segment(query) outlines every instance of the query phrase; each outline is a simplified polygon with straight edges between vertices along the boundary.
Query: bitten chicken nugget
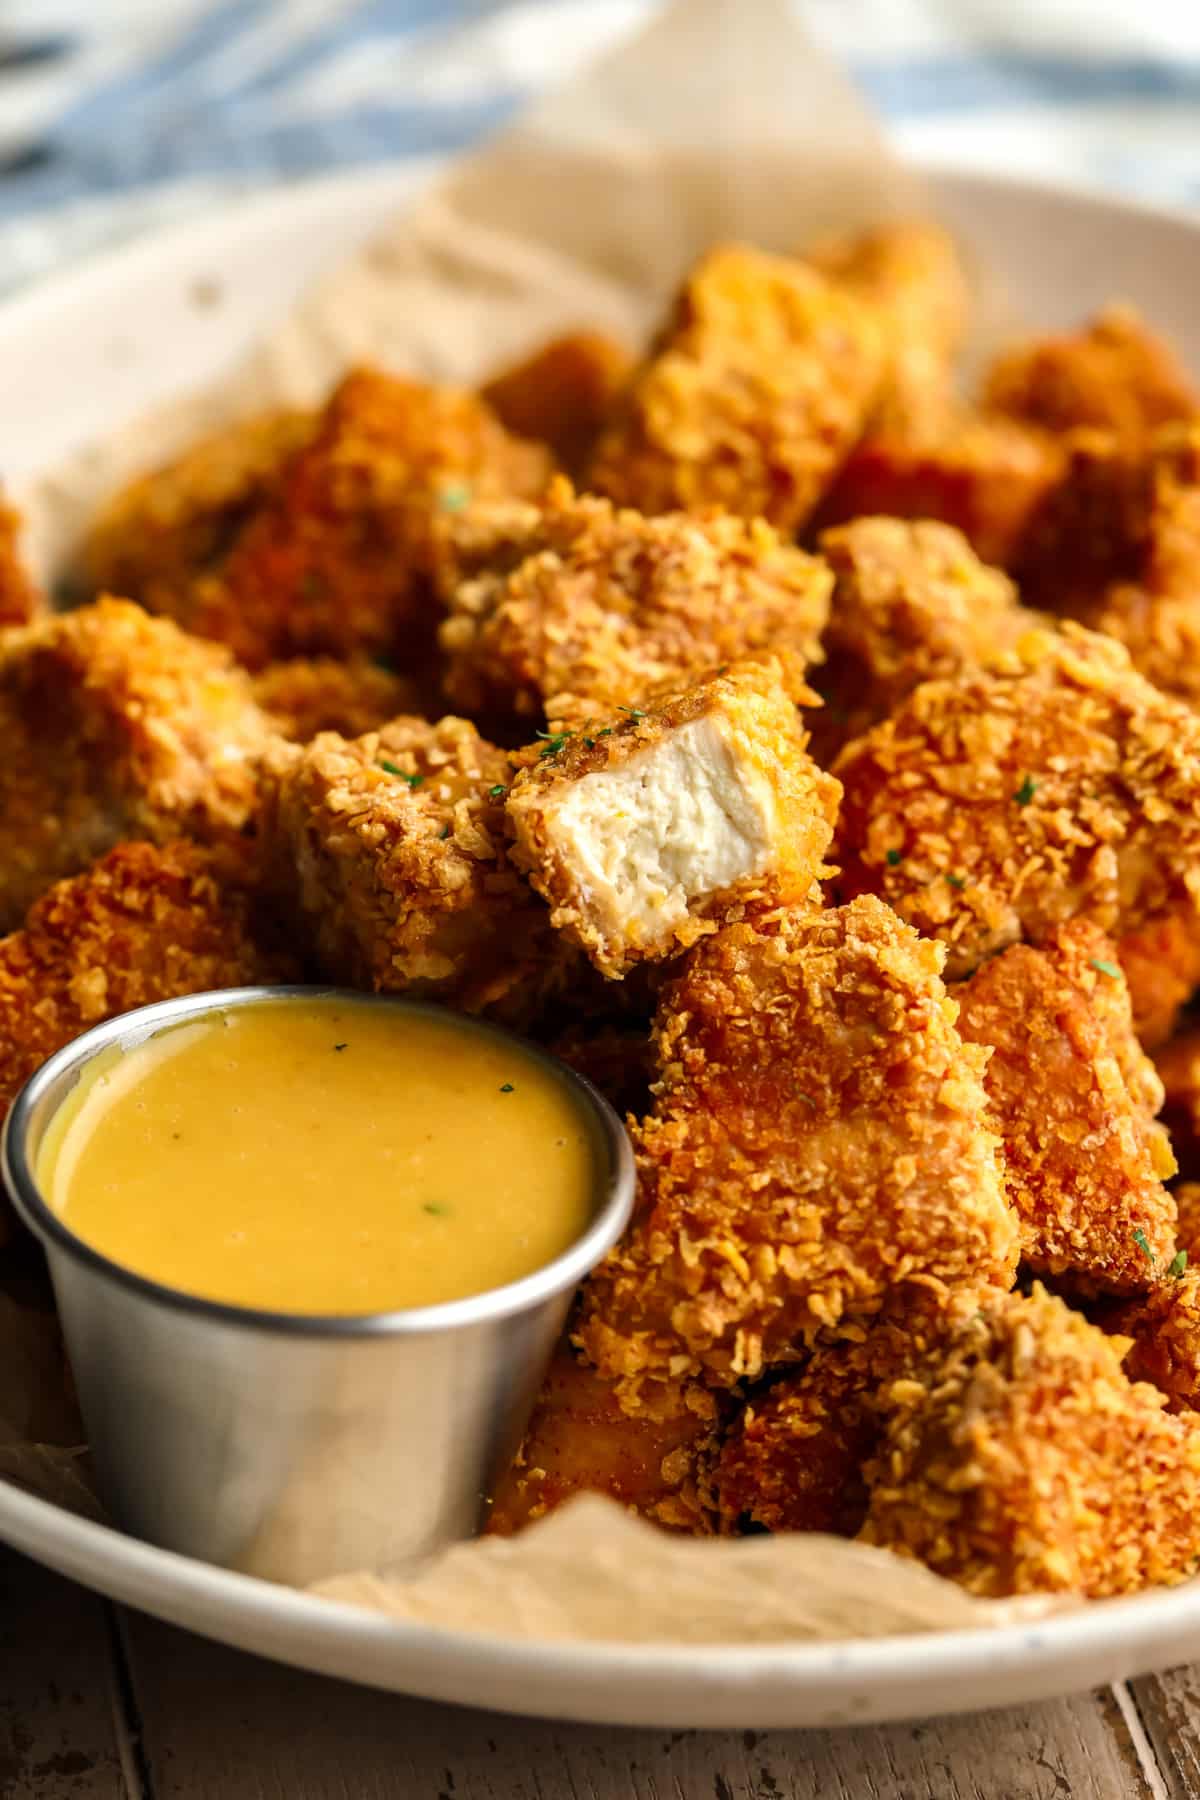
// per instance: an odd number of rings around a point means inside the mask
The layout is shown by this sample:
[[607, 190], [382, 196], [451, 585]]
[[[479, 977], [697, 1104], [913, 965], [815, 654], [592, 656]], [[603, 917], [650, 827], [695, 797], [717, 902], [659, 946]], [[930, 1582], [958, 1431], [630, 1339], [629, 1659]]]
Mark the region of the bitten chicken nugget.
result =
[[824, 641], [826, 664], [815, 682], [827, 705], [811, 719], [818, 761], [889, 714], [923, 680], [956, 674], [963, 668], [984, 663], [1012, 647], [1037, 619], [1018, 604], [1016, 590], [1007, 575], [980, 562], [960, 531], [932, 521], [911, 522], [887, 518], [865, 518], [823, 533], [818, 544], [836, 579]]
[[1196, 416], [1200, 409], [1200, 396], [1170, 346], [1150, 331], [1134, 307], [1110, 304], [1078, 332], [1034, 339], [1003, 352], [992, 364], [984, 380], [983, 403], [987, 408], [1058, 433], [1085, 426], [1110, 430], [1125, 442], [1136, 443], [1163, 423]]
[[188, 592], [195, 579], [219, 564], [246, 521], [263, 498], [281, 463], [314, 433], [316, 416], [301, 410], [282, 409], [251, 417], [197, 442], [176, 459], [141, 476], [114, 494], [93, 519], [82, 553], [82, 574], [89, 593], [117, 593], [136, 600], [149, 610], [184, 617]]
[[1190, 900], [1184, 900], [1143, 927], [1123, 934], [1117, 944], [1117, 953], [1129, 987], [1135, 1031], [1144, 1048], [1153, 1051], [1168, 1041], [1175, 1029], [1182, 1010], [1200, 986], [1200, 913]]
[[583, 948], [601, 973], [616, 979], [638, 961], [669, 956], [749, 907], [802, 902], [820, 878], [837, 811], [838, 784], [811, 762], [793, 702], [780, 684], [778, 664], [737, 664], [676, 694], [625, 710], [610, 724], [552, 736], [514, 782], [506, 805], [514, 860], [548, 902], [554, 927]]
[[1175, 1583], [1191, 1573], [1200, 1550], [1200, 1422], [1166, 1412], [1164, 1396], [1146, 1383], [1130, 1381], [1121, 1366], [1129, 1339], [1108, 1336], [1036, 1285], [1031, 1296], [1010, 1295], [993, 1302], [964, 1325], [949, 1349], [889, 1390], [886, 1436], [866, 1473], [872, 1490], [862, 1540], [917, 1559], [978, 1595], [1064, 1591], [1094, 1598], [1130, 1592], [1148, 1583]]
[[179, 603], [167, 607], [189, 630], [228, 643], [251, 669], [293, 656], [381, 651], [404, 670], [417, 669], [430, 651], [437, 620], [429, 591], [434, 542], [445, 516], [473, 499], [539, 495], [551, 472], [548, 451], [509, 436], [482, 401], [470, 393], [437, 388], [363, 369], [346, 376], [329, 400], [310, 439], [282, 463], [216, 569], [194, 580]]
[[589, 1491], [606, 1494], [661, 1527], [705, 1536], [714, 1529], [704, 1483], [705, 1453], [717, 1434], [720, 1416], [719, 1400], [697, 1383], [647, 1383], [634, 1413], [623, 1410], [614, 1383], [578, 1359], [564, 1343], [552, 1363], [513, 1466], [497, 1486], [488, 1527], [490, 1534], [509, 1536], [578, 1493]]
[[870, 515], [937, 520], [960, 529], [982, 561], [1008, 568], [1021, 558], [1030, 531], [1060, 480], [1065, 455], [1061, 443], [1046, 433], [1004, 417], [960, 413], [941, 423], [902, 429], [894, 424], [869, 431], [852, 451], [818, 514], [817, 525], [828, 526]]
[[1175, 1155], [1185, 1176], [1200, 1177], [1200, 1027], [1191, 1024], [1155, 1052], [1154, 1062], [1164, 1093], [1162, 1112]]
[[41, 608], [40, 595], [21, 558], [19, 543], [21, 523], [19, 514], [5, 505], [0, 495], [0, 628], [28, 622]]
[[885, 365], [884, 331], [878, 310], [799, 261], [728, 244], [708, 251], [689, 275], [656, 348], [634, 379], [618, 418], [600, 440], [586, 485], [648, 514], [717, 505], [747, 518], [762, 517], [786, 533], [802, 527], [863, 427], [878, 394]]
[[1003, 1192], [997, 1140], [987, 1121], [983, 1050], [963, 1043], [939, 972], [943, 950], [917, 936], [880, 902], [867, 898], [830, 912], [786, 907], [725, 928], [696, 946], [663, 992], [654, 1029], [660, 1072], [655, 1110], [636, 1130], [641, 1187], [633, 1224], [584, 1290], [579, 1341], [598, 1367], [635, 1389], [642, 1378], [699, 1375], [725, 1385], [797, 1358], [820, 1331], [957, 1289], [1009, 1285], [1016, 1267], [1017, 1222]]
[[438, 639], [445, 658], [444, 689], [451, 702], [473, 717], [499, 721], [511, 733], [548, 718], [555, 725], [578, 722], [742, 656], [773, 649], [790, 654], [797, 670], [818, 656], [832, 582], [825, 564], [784, 542], [761, 520], [747, 522], [726, 514], [672, 514], [649, 519], [593, 496], [575, 497], [566, 482], [555, 482], [540, 518], [499, 508], [489, 567], [485, 519], [464, 517], [461, 569], [475, 565], [479, 571], [453, 588]]
[[807, 247], [803, 257], [823, 274], [874, 304], [882, 316], [885, 331], [886, 371], [872, 419], [872, 430], [938, 428], [951, 412], [953, 363], [965, 332], [970, 298], [966, 275], [950, 234], [931, 221], [903, 220]]
[[995, 1127], [1003, 1142], [1006, 1190], [1020, 1220], [1023, 1258], [1031, 1268], [1081, 1292], [1135, 1292], [1147, 1288], [1175, 1250], [1175, 1205], [1162, 1182], [1176, 1171], [1166, 1132], [1154, 1119], [1162, 1101], [1162, 1085], [1133, 1035], [1129, 994], [1110, 939], [1082, 918], [1050, 932], [1042, 948], [1014, 944], [953, 990], [960, 1007], [958, 1026], [964, 1041], [992, 1048], [984, 1079]]
[[947, 970], [952, 979], [966, 974], [985, 956], [1023, 938], [1039, 941], [1056, 925], [1081, 914], [1117, 937], [1200, 895], [1200, 717], [1138, 676], [1120, 645], [1068, 623], [1060, 633], [1033, 629], [1006, 666], [923, 684], [887, 720], [847, 747], [834, 766], [845, 792], [835, 855], [842, 864], [842, 892], [878, 892], [923, 933], [941, 938], [949, 948]]
[[275, 730], [292, 741], [306, 743], [322, 731], [334, 731], [346, 737], [358, 737], [403, 714], [420, 714], [422, 696], [420, 684], [360, 655], [344, 662], [331, 658], [294, 659], [268, 665], [253, 681], [254, 696]]
[[480, 391], [506, 429], [524, 438], [542, 441], [550, 446], [558, 462], [571, 473], [581, 469], [632, 370], [635, 358], [625, 346], [598, 332], [578, 331], [553, 339], [517, 363], [494, 375]]
[[352, 742], [327, 732], [303, 749], [280, 743], [266, 758], [263, 771], [264, 857], [282, 906], [296, 909], [297, 923], [330, 978], [383, 991], [433, 995], [469, 1009], [519, 1013], [561, 982], [570, 954], [551, 928], [546, 909], [520, 876], [507, 854], [503, 805], [512, 771], [507, 754], [488, 744], [467, 720], [401, 718]]
[[107, 600], [9, 632], [0, 641], [0, 927], [17, 925], [29, 904], [56, 878], [77, 871], [122, 838], [146, 838], [161, 842], [183, 835], [216, 841], [234, 838], [253, 820], [257, 802], [256, 761], [271, 736], [268, 722], [254, 702], [250, 682], [224, 648], [192, 638], [127, 601]]

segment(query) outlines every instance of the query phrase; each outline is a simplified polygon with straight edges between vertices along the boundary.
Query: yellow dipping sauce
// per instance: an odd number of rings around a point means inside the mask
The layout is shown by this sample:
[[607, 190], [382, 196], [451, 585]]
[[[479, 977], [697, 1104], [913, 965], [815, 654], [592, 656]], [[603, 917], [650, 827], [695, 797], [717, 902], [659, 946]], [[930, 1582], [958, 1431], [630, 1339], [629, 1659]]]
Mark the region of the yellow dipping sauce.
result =
[[248, 1307], [317, 1315], [372, 1313], [447, 1301], [501, 1286], [545, 1266], [583, 1233], [593, 1210], [599, 1149], [594, 1126], [565, 1082], [517, 1045], [488, 1037], [451, 1017], [316, 998], [236, 1007], [175, 1026], [130, 1051], [114, 1049], [94, 1059], [48, 1129], [35, 1172], [45, 1198], [76, 1236], [130, 1270], [194, 1295]]

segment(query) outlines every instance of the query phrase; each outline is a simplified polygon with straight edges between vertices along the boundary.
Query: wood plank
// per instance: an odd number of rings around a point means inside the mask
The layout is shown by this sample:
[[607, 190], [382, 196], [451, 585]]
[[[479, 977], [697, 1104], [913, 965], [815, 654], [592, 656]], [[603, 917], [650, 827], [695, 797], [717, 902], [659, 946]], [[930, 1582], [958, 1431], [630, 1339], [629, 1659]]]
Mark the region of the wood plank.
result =
[[431, 1800], [998, 1800], [1160, 1800], [1161, 1792], [1141, 1767], [1132, 1734], [1111, 1690], [1019, 1711], [858, 1731], [710, 1733], [604, 1729], [513, 1719], [381, 1694], [270, 1665], [129, 1614], [127, 1639], [147, 1767], [155, 1800], [260, 1800], [393, 1800], [399, 1795]]
[[95, 1596], [0, 1547], [0, 1794], [7, 1800], [130, 1800], [122, 1771], [121, 1744], [113, 1706], [111, 1634], [105, 1604]]
[[1200, 1664], [1193, 1664], [1129, 1683], [1133, 1698], [1164, 1781], [1164, 1793], [1172, 1800], [1191, 1800], [1200, 1793]]

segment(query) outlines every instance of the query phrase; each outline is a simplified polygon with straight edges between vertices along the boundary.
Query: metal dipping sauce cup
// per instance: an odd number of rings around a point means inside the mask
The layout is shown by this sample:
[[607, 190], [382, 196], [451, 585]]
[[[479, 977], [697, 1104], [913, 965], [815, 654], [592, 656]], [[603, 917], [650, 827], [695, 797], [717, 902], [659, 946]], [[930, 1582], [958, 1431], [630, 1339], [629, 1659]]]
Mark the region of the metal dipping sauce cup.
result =
[[[513, 1455], [578, 1283], [617, 1241], [631, 1214], [634, 1184], [633, 1152], [621, 1121], [593, 1087], [556, 1059], [492, 1025], [409, 1000], [314, 987], [249, 987], [156, 1003], [98, 1026], [53, 1056], [26, 1084], [9, 1113], [0, 1154], [5, 1182], [22, 1219], [45, 1247], [102, 1498], [119, 1526], [157, 1545], [277, 1581], [304, 1585], [340, 1571], [400, 1569], [480, 1529], [491, 1489]], [[319, 999], [454, 1019], [463, 1030], [514, 1043], [570, 1090], [595, 1139], [595, 1205], [585, 1233], [553, 1261], [516, 1282], [460, 1300], [363, 1316], [318, 1316], [255, 1310], [194, 1297], [127, 1270], [77, 1238], [45, 1201], [33, 1176], [49, 1123], [94, 1057], [115, 1045], [127, 1051], [186, 1021], [247, 1006], [303, 1006]], [[330, 1231], [338, 1231], [344, 1204], [335, 1188], [329, 1195]]]

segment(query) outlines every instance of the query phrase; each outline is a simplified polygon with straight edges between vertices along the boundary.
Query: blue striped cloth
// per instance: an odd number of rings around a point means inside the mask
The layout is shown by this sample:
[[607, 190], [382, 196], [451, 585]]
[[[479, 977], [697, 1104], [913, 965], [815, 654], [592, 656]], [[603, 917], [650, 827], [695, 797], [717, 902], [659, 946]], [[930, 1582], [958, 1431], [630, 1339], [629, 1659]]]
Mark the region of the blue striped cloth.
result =
[[[190, 0], [0, 0], [0, 287], [11, 287], [94, 249], [267, 183], [345, 167], [462, 148], [503, 121], [519, 106], [652, 15], [653, 0]], [[796, 0], [814, 35], [846, 61], [904, 149], [932, 161], [1070, 179], [1185, 204], [1200, 204], [1200, 6], [1170, 0], [1048, 0], [1037, 10], [1002, 0]]]

